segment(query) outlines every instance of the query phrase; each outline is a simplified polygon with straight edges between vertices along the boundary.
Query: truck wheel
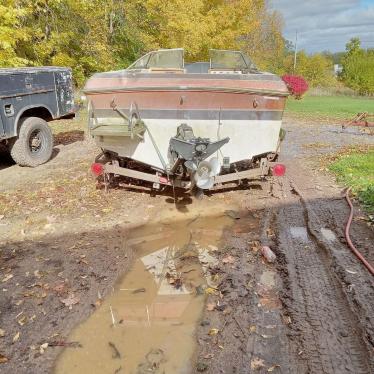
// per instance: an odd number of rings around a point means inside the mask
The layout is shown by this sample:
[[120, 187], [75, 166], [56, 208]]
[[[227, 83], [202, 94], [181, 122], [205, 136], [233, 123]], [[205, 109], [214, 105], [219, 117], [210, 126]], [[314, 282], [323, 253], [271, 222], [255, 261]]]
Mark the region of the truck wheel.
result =
[[48, 161], [52, 155], [53, 145], [53, 137], [52, 132], [47, 123], [47, 122], [40, 118], [36, 117], [28, 117], [22, 121], [18, 137], [13, 144], [11, 148], [11, 155], [14, 161], [21, 166], [25, 166], [34, 167], [42, 164]]

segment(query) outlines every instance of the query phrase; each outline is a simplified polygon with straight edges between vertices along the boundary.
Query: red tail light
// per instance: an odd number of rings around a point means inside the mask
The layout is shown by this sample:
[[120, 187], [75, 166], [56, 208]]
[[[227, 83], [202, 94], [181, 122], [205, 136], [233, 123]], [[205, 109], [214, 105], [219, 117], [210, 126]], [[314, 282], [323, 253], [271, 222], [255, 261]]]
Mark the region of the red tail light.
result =
[[168, 184], [168, 179], [165, 177], [161, 176], [160, 178], [159, 176], [159, 182], [163, 184]]
[[104, 168], [102, 164], [98, 163], [93, 163], [91, 166], [91, 171], [95, 176], [99, 176], [103, 174], [104, 170]]
[[285, 175], [286, 169], [285, 165], [281, 164], [276, 164], [276, 165], [272, 167], [272, 174], [275, 176], [280, 177]]

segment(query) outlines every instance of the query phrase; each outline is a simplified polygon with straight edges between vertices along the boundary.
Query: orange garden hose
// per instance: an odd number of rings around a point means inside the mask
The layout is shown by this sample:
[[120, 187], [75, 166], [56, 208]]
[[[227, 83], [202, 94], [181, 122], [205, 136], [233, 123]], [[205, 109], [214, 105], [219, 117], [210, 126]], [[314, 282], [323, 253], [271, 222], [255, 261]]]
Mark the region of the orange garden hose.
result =
[[345, 197], [350, 207], [350, 213], [345, 229], [345, 237], [347, 241], [348, 245], [352, 251], [366, 267], [373, 276], [374, 274], [374, 269], [372, 265], [366, 260], [353, 244], [350, 237], [350, 233], [349, 233], [352, 220], [353, 219], [354, 209], [351, 201], [349, 195], [351, 188], [348, 188], [346, 192]]

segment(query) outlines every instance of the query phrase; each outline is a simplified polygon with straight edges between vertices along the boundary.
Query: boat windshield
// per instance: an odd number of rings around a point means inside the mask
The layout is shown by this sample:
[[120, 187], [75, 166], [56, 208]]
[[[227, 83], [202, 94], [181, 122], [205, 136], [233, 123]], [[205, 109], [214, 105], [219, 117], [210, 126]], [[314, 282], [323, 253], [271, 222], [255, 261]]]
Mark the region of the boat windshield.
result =
[[129, 66], [128, 69], [184, 69], [184, 49], [165, 49], [151, 52], [142, 57]]
[[221, 50], [212, 49], [210, 52], [210, 68], [214, 70], [234, 70], [256, 72], [257, 70], [256, 66], [253, 63], [246, 55], [239, 51]]

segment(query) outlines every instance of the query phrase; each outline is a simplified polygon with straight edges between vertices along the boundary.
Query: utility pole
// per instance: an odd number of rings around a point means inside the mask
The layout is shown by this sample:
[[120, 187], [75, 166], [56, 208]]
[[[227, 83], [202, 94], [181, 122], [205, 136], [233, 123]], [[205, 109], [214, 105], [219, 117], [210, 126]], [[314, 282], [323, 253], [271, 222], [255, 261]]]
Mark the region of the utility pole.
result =
[[298, 33], [296, 29], [295, 45], [294, 60], [293, 73], [295, 74], [296, 69], [297, 57], [298, 41]]

